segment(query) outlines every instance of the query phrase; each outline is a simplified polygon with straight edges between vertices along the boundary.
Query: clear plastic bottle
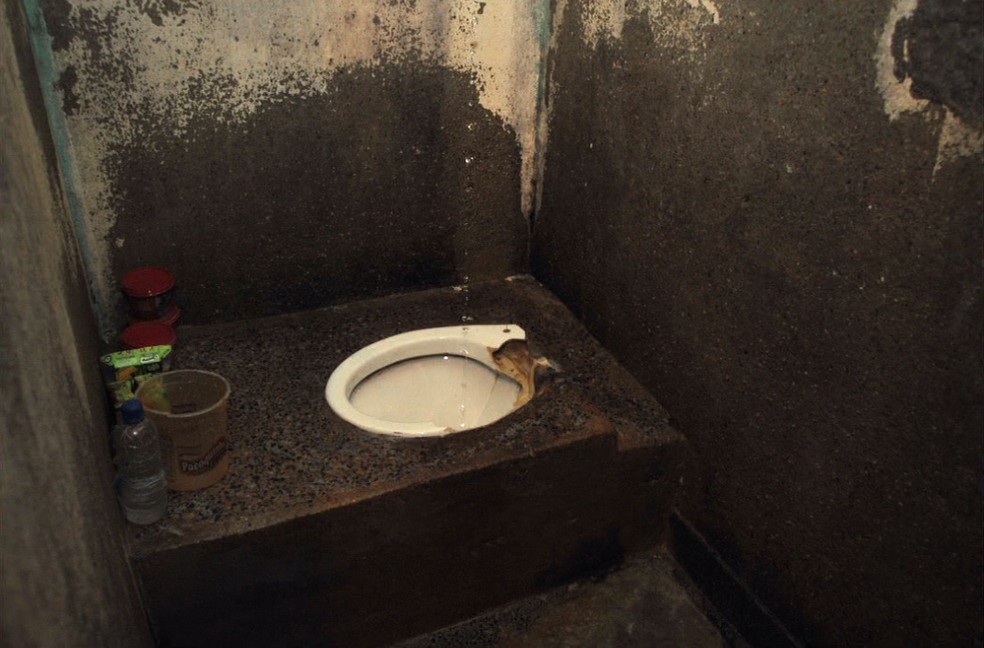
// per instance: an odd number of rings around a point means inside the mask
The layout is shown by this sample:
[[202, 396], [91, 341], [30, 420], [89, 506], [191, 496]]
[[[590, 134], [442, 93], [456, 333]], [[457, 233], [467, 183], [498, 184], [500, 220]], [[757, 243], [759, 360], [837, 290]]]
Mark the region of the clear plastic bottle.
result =
[[117, 466], [116, 492], [127, 520], [136, 524], [149, 524], [155, 522], [163, 517], [168, 500], [167, 485], [157, 429], [150, 419], [145, 418], [141, 401], [132, 398], [121, 405], [123, 423], [112, 430], [115, 453], [114, 460]]

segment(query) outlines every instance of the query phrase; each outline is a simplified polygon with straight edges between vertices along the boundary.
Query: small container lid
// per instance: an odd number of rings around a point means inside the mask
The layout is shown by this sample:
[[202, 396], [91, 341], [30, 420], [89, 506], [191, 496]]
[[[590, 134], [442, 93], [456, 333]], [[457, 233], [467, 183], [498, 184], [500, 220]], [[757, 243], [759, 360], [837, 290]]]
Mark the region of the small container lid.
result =
[[133, 424], [138, 423], [144, 419], [144, 413], [141, 401], [134, 399], [128, 399], [120, 407], [123, 424]]
[[182, 313], [180, 308], [173, 304], [164, 315], [158, 318], [152, 319], [141, 319], [128, 312], [127, 317], [128, 324], [145, 323], [154, 323], [165, 324], [172, 327], [175, 327]]
[[177, 340], [176, 333], [170, 325], [154, 322], [139, 322], [129, 326], [122, 332], [121, 339], [124, 345], [132, 349], [141, 348], [150, 346], [167, 345], [173, 346]]
[[123, 292], [128, 296], [138, 298], [152, 297], [166, 293], [175, 286], [175, 276], [165, 268], [152, 266], [136, 268], [128, 273], [122, 279]]

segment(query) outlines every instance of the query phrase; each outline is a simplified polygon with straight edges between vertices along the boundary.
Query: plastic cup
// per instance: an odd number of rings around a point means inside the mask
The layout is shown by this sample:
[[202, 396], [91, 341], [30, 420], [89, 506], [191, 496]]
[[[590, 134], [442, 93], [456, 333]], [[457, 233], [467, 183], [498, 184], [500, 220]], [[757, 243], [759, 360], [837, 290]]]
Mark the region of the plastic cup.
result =
[[231, 388], [227, 380], [217, 373], [200, 370], [177, 370], [151, 376], [142, 382], [135, 395], [143, 404], [145, 413], [158, 426], [169, 489], [180, 491], [196, 490], [209, 487], [225, 476], [229, 468], [227, 412]]

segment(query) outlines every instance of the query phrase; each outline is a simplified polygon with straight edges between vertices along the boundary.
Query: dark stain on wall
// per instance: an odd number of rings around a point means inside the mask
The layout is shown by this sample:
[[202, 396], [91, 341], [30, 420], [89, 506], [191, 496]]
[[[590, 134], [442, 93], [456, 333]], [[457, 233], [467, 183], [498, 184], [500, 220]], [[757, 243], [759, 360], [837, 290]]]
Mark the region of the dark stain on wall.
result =
[[[126, 43], [127, 36], [119, 31], [119, 18], [123, 7], [118, 7], [102, 12], [90, 7], [79, 7], [73, 16], [71, 4], [58, 0], [41, 0], [47, 30], [52, 39], [52, 49], [56, 52], [68, 49], [74, 40], [81, 40], [84, 44], [78, 64], [98, 70], [103, 92], [115, 84], [114, 91], [118, 92], [120, 88], [132, 87], [134, 80], [132, 62], [120, 54], [121, 43]], [[56, 87], [62, 94], [62, 107], [67, 117], [85, 112], [89, 108], [86, 101], [92, 99], [79, 90], [79, 71], [74, 63], [65, 66], [56, 83]], [[88, 117], [97, 121], [107, 119], [98, 108]]]
[[72, 4], [67, 0], [39, 0], [43, 11], [48, 32], [52, 39], [52, 49], [56, 51], [64, 50], [68, 47], [75, 36], [75, 31], [72, 25], [71, 16]]
[[62, 99], [62, 109], [66, 116], [70, 116], [76, 114], [79, 109], [79, 98], [75, 91], [75, 88], [78, 80], [76, 70], [74, 66], [68, 65], [59, 77], [56, 83], [57, 90], [61, 93]]
[[921, 0], [911, 17], [900, 20], [893, 35], [893, 51], [896, 75], [900, 81], [908, 76], [912, 78], [912, 92], [914, 96], [945, 105], [960, 117], [979, 128], [984, 124], [984, 0]]
[[180, 16], [185, 14], [186, 10], [190, 7], [194, 7], [198, 4], [193, 0], [128, 0], [128, 4], [132, 4], [142, 13], [148, 16], [155, 25], [163, 26], [163, 16]]
[[519, 203], [519, 152], [513, 131], [480, 105], [470, 76], [418, 61], [343, 69], [329, 79], [325, 93], [275, 97], [244, 118], [207, 112], [236, 80], [204, 74], [185, 99], [204, 108], [186, 126], [178, 127], [148, 110], [134, 111], [139, 135], [114, 147], [106, 165], [112, 184], [117, 220], [110, 239], [124, 242], [112, 258], [117, 277], [139, 264], [162, 264], [179, 276], [179, 300], [188, 322], [241, 318], [315, 307], [355, 298], [474, 279], [503, 276], [524, 270], [527, 234]]
[[[723, 6], [721, 24], [707, 27], [706, 47], [687, 52], [662, 44], [647, 17], [628, 20], [620, 40], [602, 39], [595, 51], [581, 40], [583, 2], [571, 2], [552, 57], [552, 112], [543, 195], [533, 234], [533, 273], [567, 303], [598, 338], [658, 397], [691, 441], [698, 468], [682, 511], [749, 585], [809, 645], [981, 645], [982, 522], [981, 464], [984, 405], [981, 250], [983, 181], [980, 156], [956, 158], [934, 171], [940, 128], [938, 112], [889, 120], [876, 89], [874, 52], [889, 4], [776, 6], [762, 1]], [[979, 80], [957, 93], [962, 66], [925, 58], [911, 73], [947, 91], [939, 99], [957, 105], [982, 91]], [[962, 32], [951, 51], [976, 48], [971, 32]], [[677, 24], [669, 7], [659, 25]]]

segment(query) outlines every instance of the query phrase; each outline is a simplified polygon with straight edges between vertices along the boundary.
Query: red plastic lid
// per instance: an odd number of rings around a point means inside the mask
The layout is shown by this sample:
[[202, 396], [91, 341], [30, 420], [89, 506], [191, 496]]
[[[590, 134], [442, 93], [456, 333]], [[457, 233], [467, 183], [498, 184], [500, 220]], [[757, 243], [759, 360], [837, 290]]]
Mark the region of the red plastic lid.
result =
[[121, 338], [123, 344], [129, 348], [133, 349], [151, 346], [166, 345], [175, 345], [177, 338], [174, 330], [170, 325], [154, 322], [140, 322], [131, 325], [124, 329]]
[[148, 266], [135, 269], [129, 272], [122, 278], [123, 292], [129, 296], [138, 298], [153, 297], [167, 292], [175, 286], [175, 277], [170, 271], [161, 267]]
[[159, 318], [151, 319], [147, 320], [136, 317], [131, 313], [127, 313], [127, 319], [129, 324], [144, 323], [150, 323], [165, 324], [172, 327], [175, 327], [181, 315], [181, 310], [177, 305], [173, 305], [167, 310], [166, 314]]

